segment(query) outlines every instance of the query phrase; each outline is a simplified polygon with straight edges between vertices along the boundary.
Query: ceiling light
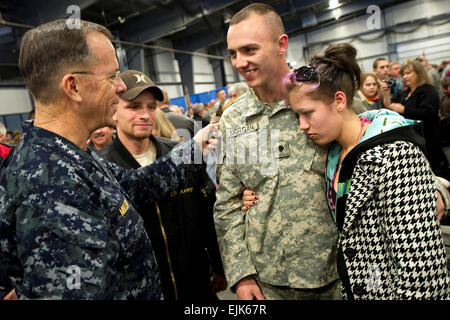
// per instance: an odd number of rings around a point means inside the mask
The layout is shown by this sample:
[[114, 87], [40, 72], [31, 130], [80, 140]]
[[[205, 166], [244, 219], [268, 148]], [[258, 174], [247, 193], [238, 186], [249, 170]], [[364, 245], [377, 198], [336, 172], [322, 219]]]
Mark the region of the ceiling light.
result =
[[337, 0], [330, 0], [329, 3], [329, 9], [334, 9], [338, 7], [339, 5], [339, 1]]

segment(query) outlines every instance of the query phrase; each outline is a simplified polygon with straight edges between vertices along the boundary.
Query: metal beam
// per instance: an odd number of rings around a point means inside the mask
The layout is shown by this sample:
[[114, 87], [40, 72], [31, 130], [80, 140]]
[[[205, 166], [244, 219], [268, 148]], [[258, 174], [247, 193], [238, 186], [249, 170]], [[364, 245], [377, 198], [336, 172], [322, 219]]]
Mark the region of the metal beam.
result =
[[132, 42], [148, 43], [173, 34], [188, 28], [191, 24], [203, 18], [203, 14], [207, 15], [211, 15], [239, 2], [242, 0], [226, 1], [211, 0], [207, 1], [203, 1], [204, 6], [202, 7], [203, 13], [199, 12], [198, 14], [189, 15], [181, 6], [166, 6], [168, 7], [160, 6], [158, 9], [158, 13], [156, 16], [153, 11], [147, 14], [143, 14], [128, 21], [118, 27], [121, 39], [122, 39]]
[[178, 63], [183, 89], [183, 93], [187, 89], [189, 93], [190, 94], [195, 93], [194, 90], [193, 64], [191, 55], [181, 54], [177, 53], [176, 52], [175, 57]]
[[363, 0], [359, 1], [354, 1], [344, 5], [338, 8], [339, 9], [340, 17], [344, 17], [342, 18], [336, 19], [335, 15], [335, 10], [328, 10], [316, 15], [317, 20], [317, 24], [311, 27], [303, 28], [300, 23], [296, 23], [295, 21], [285, 24], [286, 30], [287, 35], [295, 35], [313, 31], [331, 25], [342, 22], [348, 19], [356, 16], [365, 15], [367, 8], [371, 5], [377, 5], [381, 8], [384, 8], [411, 1], [412, 0], [394, 0], [396, 1], [388, 0]]
[[[213, 59], [209, 59], [209, 61], [212, 67], [215, 81], [215, 87], [218, 88], [225, 87], [227, 84], [225, 71], [224, 66], [224, 61], [222, 60]], [[220, 54], [219, 50], [220, 49], [216, 47], [214, 48], [209, 49], [210, 52], [214, 54]]]
[[33, 0], [20, 0], [21, 4], [17, 4], [17, 16], [20, 17], [21, 21], [29, 25], [37, 25], [57, 19], [65, 18], [71, 15], [67, 13], [67, 8], [72, 5], [77, 5], [82, 10], [98, 2], [98, 0], [49, 0], [45, 1]]
[[189, 55], [195, 55], [204, 57], [209, 58], [222, 60], [227, 58], [222, 56], [218, 56], [206, 54], [198, 52], [194, 52], [186, 50], [176, 49], [163, 47], [154, 45], [150, 45], [132, 42], [119, 40], [112, 40], [113, 43], [116, 43], [124, 46], [141, 48], [146, 49], [152, 49], [160, 51], [164, 51], [182, 54]]
[[126, 55], [128, 64], [128, 68], [131, 70], [136, 70], [140, 71], [144, 73], [145, 72], [144, 59], [144, 50], [140, 48], [130, 48], [126, 50]]
[[120, 25], [118, 28], [121, 38], [131, 42], [147, 43], [158, 39], [168, 34], [168, 31], [179, 29], [184, 26], [189, 19], [185, 15], [181, 8], [177, 7], [172, 9], [163, 7], [158, 9], [158, 13], [156, 16], [153, 11], [130, 20], [125, 20], [124, 24]]
[[196, 51], [202, 48], [208, 47], [217, 44], [222, 43], [226, 43], [226, 32], [223, 28], [220, 30], [211, 30], [197, 34], [191, 35], [193, 36], [186, 37], [180, 40], [173, 40], [173, 47], [179, 50]]

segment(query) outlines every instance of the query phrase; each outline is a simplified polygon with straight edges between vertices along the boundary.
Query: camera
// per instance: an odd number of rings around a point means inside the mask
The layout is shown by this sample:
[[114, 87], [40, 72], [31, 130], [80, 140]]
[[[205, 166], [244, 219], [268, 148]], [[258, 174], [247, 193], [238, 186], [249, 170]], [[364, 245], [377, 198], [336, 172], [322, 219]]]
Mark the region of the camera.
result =
[[393, 88], [391, 87], [395, 86], [395, 80], [391, 78], [388, 78], [386, 81], [387, 86], [390, 88]]

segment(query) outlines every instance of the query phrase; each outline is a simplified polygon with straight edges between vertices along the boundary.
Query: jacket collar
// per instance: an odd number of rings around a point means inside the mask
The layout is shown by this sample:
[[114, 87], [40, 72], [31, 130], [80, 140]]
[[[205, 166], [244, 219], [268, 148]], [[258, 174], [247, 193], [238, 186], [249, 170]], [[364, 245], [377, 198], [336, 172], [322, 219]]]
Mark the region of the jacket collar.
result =
[[[359, 115], [359, 117], [365, 116], [372, 122], [361, 139], [359, 144], [352, 149], [346, 157], [345, 161], [351, 161], [353, 166], [355, 165], [356, 157], [364, 151], [380, 144], [401, 140], [412, 142], [420, 147], [423, 152], [425, 149], [425, 142], [422, 131], [422, 125], [418, 121], [407, 119], [395, 112], [385, 109], [368, 111]], [[331, 180], [338, 162], [341, 148], [339, 144], [333, 143], [330, 148], [327, 164], [326, 173], [326, 177]], [[368, 162], [372, 159], [366, 159]]]
[[48, 150], [49, 154], [57, 154], [61, 157], [71, 161], [82, 164], [82, 162], [90, 162], [89, 154], [91, 153], [91, 149], [84, 150], [65, 138], [55, 133], [34, 125], [34, 120], [26, 120], [23, 126], [24, 130], [23, 139], [31, 145], [39, 145]]
[[284, 100], [272, 103], [267, 103], [260, 101], [256, 94], [255, 90], [253, 88], [249, 88], [249, 89], [243, 98], [247, 100], [246, 105], [247, 107], [243, 109], [242, 114], [243, 117], [248, 118], [255, 115], [262, 113], [266, 114], [270, 117], [277, 113], [281, 110], [290, 109], [290, 107], [286, 105]]
[[[118, 136], [112, 142], [111, 148], [116, 151], [121, 158], [132, 166], [132, 168], [136, 169], [140, 168], [140, 165], [133, 156], [124, 145], [123, 145]], [[160, 158], [164, 156], [170, 152], [171, 148], [167, 146], [162, 142], [162, 138], [156, 137], [155, 138], [152, 134], [149, 138], [150, 140], [156, 147], [157, 152], [156, 159]]]
[[377, 145], [388, 143], [400, 140], [410, 142], [416, 144], [423, 150], [425, 144], [424, 139], [420, 134], [423, 125], [419, 122], [418, 124], [401, 127], [379, 134], [359, 144], [353, 149], [349, 153], [344, 160], [341, 169], [339, 180], [340, 183], [351, 179], [350, 186], [350, 191], [353, 189], [358, 190], [357, 194], [353, 193], [351, 197], [347, 195], [342, 196], [338, 201], [338, 211], [336, 214], [337, 223], [340, 230], [348, 230], [360, 214], [360, 209], [367, 201], [367, 199], [371, 199], [376, 191], [376, 187], [374, 183], [369, 183], [374, 179], [369, 174], [356, 165], [357, 160], [376, 166], [382, 163], [384, 155], [375, 151], [365, 152]]

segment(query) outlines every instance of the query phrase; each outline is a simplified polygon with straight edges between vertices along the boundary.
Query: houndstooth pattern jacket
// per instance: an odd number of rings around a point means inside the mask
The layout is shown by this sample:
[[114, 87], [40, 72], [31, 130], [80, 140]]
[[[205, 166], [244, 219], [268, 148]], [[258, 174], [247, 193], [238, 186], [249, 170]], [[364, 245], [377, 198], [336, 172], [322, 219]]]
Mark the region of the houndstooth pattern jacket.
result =
[[446, 254], [439, 224], [436, 218], [436, 210], [437, 198], [434, 178], [425, 157], [416, 144], [404, 141], [391, 142], [368, 147], [362, 150], [352, 150], [354, 156], [346, 157], [342, 166], [339, 182], [352, 178], [349, 192], [337, 201], [337, 222], [340, 233], [338, 244], [338, 267], [342, 282], [344, 299], [449, 299], [449, 277], [446, 265]]

